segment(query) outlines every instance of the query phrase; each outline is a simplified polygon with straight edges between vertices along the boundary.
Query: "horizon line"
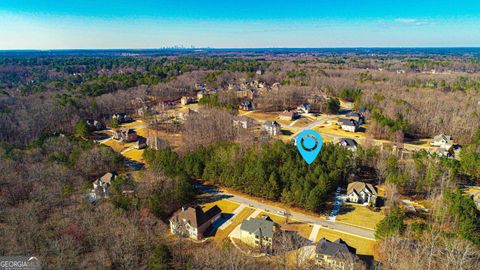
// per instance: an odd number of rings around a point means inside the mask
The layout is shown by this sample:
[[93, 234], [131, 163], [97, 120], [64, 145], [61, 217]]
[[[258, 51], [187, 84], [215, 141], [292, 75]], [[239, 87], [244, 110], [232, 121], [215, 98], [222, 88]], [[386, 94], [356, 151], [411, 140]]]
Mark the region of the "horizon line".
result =
[[62, 48], [40, 49], [36, 49], [32, 48], [26, 49], [23, 48], [19, 49], [0, 49], [0, 52], [17, 51], [34, 51], [38, 52], [61, 51], [85, 51], [94, 50], [99, 51], [126, 50], [130, 51], [153, 50], [250, 50], [287, 49], [480, 49], [480, 45], [476, 46], [357, 46], [335, 47], [197, 47], [178, 47], [138, 48], [69, 48]]

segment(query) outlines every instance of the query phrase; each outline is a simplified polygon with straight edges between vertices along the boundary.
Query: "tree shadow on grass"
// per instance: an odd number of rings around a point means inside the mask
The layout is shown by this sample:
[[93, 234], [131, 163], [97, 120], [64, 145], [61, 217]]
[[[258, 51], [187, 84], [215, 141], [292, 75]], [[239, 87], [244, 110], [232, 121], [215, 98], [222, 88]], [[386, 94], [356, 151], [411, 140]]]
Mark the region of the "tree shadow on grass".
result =
[[218, 229], [219, 228], [225, 223], [233, 217], [234, 215], [230, 213], [222, 213], [220, 218], [213, 223], [209, 228], [205, 234], [206, 237], [210, 237], [215, 236], [216, 233]]
[[141, 170], [143, 168], [144, 164], [131, 159], [125, 157], [124, 161], [125, 165], [133, 169], [134, 170]]
[[216, 195], [211, 195], [206, 197], [202, 197], [198, 199], [198, 203], [203, 204], [214, 202], [224, 199], [228, 199], [234, 196], [230, 195], [224, 194], [214, 194]]
[[349, 213], [355, 210], [355, 209], [356, 208], [351, 205], [347, 204], [343, 204], [339, 211], [337, 215], [341, 215]]

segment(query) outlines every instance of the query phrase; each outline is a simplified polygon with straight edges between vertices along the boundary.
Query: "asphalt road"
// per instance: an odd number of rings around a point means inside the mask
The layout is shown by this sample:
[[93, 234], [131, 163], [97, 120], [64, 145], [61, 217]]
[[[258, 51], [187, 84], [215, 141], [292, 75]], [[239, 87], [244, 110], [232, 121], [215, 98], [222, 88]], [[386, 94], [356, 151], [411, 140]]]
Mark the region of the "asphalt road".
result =
[[[290, 218], [298, 220], [304, 222], [308, 223], [317, 224], [323, 227], [339, 231], [345, 233], [369, 239], [374, 240], [374, 231], [369, 229], [364, 229], [359, 227], [328, 221], [318, 217], [303, 214], [292, 211], [290, 211]], [[275, 214], [283, 213], [285, 209], [277, 207], [267, 204], [251, 199], [245, 197], [224, 192], [220, 191], [213, 187], [201, 185], [199, 182], [194, 185], [200, 190], [205, 193], [211, 194], [212, 196], [216, 196], [220, 198], [225, 198], [232, 201], [240, 204], [244, 204], [255, 208], [262, 209]]]

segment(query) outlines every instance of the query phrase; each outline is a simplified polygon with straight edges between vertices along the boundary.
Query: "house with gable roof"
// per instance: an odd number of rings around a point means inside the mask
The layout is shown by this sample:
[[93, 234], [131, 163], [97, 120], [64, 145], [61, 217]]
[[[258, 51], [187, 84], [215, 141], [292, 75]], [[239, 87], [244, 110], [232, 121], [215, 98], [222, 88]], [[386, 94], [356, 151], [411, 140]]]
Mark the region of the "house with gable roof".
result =
[[194, 207], [182, 207], [180, 211], [176, 212], [170, 220], [170, 228], [172, 233], [175, 234], [189, 237], [194, 239], [199, 240], [204, 238], [207, 231], [212, 224], [221, 217], [221, 209], [216, 205], [209, 209], [208, 211], [204, 212], [202, 208], [198, 205]]
[[324, 238], [322, 238], [317, 244], [315, 250], [315, 261], [316, 265], [322, 266], [328, 269], [343, 270], [350, 269], [354, 270], [354, 262], [356, 258], [355, 254], [356, 250], [346, 244], [343, 240], [339, 239], [333, 242], [330, 241]]
[[356, 181], [358, 182], [353, 182], [348, 184], [347, 191], [347, 201], [361, 204], [366, 203], [370, 203], [374, 205], [375, 205], [378, 194], [376, 190], [373, 186], [373, 185], [366, 183]]

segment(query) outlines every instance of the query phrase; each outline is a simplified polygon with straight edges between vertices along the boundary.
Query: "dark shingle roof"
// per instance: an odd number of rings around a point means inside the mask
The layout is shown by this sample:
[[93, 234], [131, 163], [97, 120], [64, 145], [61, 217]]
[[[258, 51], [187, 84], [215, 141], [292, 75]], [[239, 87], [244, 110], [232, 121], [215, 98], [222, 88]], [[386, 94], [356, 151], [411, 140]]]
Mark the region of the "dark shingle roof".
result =
[[355, 250], [356, 249], [350, 248], [349, 248], [347, 244], [340, 239], [338, 239], [334, 242], [332, 242], [324, 238], [322, 238], [318, 243], [316, 247], [316, 253], [330, 256], [339, 257], [344, 256], [342, 257], [351, 256], [352, 251], [354, 254]]
[[345, 146], [352, 146], [352, 147], [357, 145], [357, 142], [353, 139], [346, 138], [342, 138], [340, 141], [341, 144], [345, 144]]

